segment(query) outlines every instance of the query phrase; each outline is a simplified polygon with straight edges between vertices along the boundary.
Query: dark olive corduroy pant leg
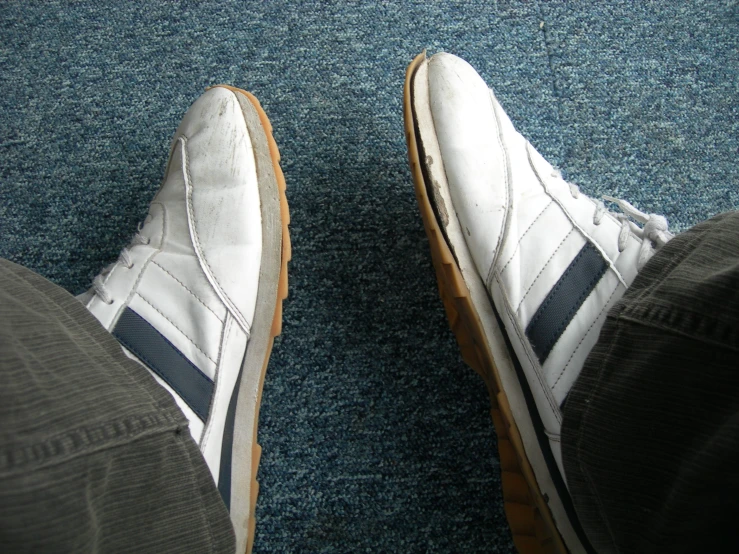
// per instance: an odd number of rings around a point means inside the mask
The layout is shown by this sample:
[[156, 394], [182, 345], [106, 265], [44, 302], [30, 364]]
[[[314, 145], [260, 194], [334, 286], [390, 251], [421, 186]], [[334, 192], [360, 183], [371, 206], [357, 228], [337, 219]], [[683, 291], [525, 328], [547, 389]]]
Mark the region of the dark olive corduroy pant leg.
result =
[[564, 465], [568, 484], [580, 519], [597, 552], [712, 553], [739, 551], [739, 529], [735, 518], [739, 510], [739, 212], [715, 217], [674, 238], [647, 263], [621, 301], [610, 311], [597, 343], [567, 399], [564, 409], [562, 440]]
[[[738, 545], [739, 529], [732, 520], [739, 503], [739, 285], [739, 213], [721, 215], [676, 237], [649, 261], [622, 300], [610, 312], [599, 339], [564, 406], [563, 453], [567, 480], [580, 518], [598, 552], [724, 552]], [[0, 262], [0, 551], [232, 552], [233, 536], [228, 515], [179, 409], [143, 368], [123, 355], [118, 344], [72, 296], [42, 278], [10, 262]]]
[[0, 552], [203, 552], [234, 553], [235, 543], [229, 516], [205, 463], [189, 432], [186, 419], [169, 394], [139, 364], [127, 358], [116, 341], [72, 295], [29, 270], [0, 259]]

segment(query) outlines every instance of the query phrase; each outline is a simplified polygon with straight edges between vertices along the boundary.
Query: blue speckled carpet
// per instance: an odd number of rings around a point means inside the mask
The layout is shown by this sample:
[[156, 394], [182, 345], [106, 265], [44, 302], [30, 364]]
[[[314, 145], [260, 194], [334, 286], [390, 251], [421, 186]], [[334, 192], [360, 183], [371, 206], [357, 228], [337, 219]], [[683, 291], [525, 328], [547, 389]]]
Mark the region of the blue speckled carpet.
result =
[[675, 230], [739, 205], [739, 9], [736, 2], [618, 2], [350, 2], [129, 2], [98, 0], [92, 3], [35, 1], [0, 3], [0, 255], [33, 269], [76, 294], [85, 288], [102, 266], [115, 259], [144, 215], [163, 173], [170, 138], [187, 107], [209, 85], [226, 82], [255, 92], [272, 120], [288, 185], [294, 250], [283, 334], [277, 341], [265, 384], [260, 431], [263, 448], [255, 552], [512, 552], [512, 547], [502, 508], [495, 443], [484, 384], [462, 363], [443, 313], [407, 165], [402, 119], [402, 89], [405, 67], [420, 50], [452, 52], [470, 61], [493, 87], [514, 122], [534, 145], [587, 193], [626, 197], [642, 210], [664, 213]]

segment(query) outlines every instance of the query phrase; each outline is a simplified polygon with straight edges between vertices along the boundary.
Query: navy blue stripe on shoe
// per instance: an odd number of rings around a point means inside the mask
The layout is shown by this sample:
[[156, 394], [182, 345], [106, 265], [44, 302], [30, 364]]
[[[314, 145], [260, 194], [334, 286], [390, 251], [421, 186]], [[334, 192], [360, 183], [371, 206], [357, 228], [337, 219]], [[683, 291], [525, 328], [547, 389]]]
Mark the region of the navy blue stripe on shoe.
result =
[[595, 550], [590, 543], [576, 514], [573, 502], [566, 484], [555, 460], [545, 428], [523, 369], [513, 347], [502, 320], [490, 296], [488, 296], [489, 301], [495, 315], [499, 328], [503, 330], [503, 337], [515, 369], [525, 400], [542, 454], [554, 485], [565, 510], [566, 514], [587, 554], [595, 554]]
[[568, 267], [542, 303], [526, 328], [526, 334], [539, 361], [543, 364], [558, 340], [585, 300], [597, 285], [608, 268], [608, 264], [599, 251], [588, 241]]
[[214, 386], [213, 381], [204, 374], [165, 337], [135, 311], [126, 307], [112, 331], [113, 336], [125, 347], [161, 378], [179, 395], [201, 420], [205, 421], [208, 415], [213, 394]]
[[234, 427], [235, 421], [235, 414], [243, 369], [243, 362], [229, 403], [227, 413], [222, 442], [220, 465], [218, 484], [218, 489], [227, 508], [230, 512], [231, 480]]

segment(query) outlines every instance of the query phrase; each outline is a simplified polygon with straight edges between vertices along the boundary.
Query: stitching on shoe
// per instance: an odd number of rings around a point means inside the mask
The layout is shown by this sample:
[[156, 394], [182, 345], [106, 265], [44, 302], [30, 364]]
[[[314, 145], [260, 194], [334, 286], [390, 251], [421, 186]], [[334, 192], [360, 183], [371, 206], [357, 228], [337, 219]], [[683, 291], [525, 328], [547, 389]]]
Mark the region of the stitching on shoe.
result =
[[614, 266], [618, 264], [619, 260], [623, 257], [626, 252], [633, 248], [639, 248], [641, 243], [640, 239], [631, 232], [630, 231], [626, 246], [622, 251], [618, 251], [616, 255], [613, 259]]
[[553, 441], [556, 442], [561, 442], [561, 435], [558, 435], [551, 432], [545, 429], [544, 432], [548, 439]]
[[[135, 356], [144, 361], [149, 368], [153, 368], [157, 365], [134, 346], [124, 341], [117, 337], [123, 346], [132, 352]], [[177, 350], [177, 348], [165, 337], [163, 337], [165, 341], [171, 345], [174, 349], [176, 354], [189, 363], [192, 363], [186, 356]], [[165, 376], [151, 370], [171, 387], [176, 390], [175, 385]], [[188, 404], [188, 407], [202, 419], [204, 420], [207, 414], [202, 414], [201, 411]], [[198, 370], [198, 372], [193, 374], [209, 382], [209, 380], [205, 374]]]
[[194, 224], [195, 220], [192, 204], [192, 194], [193, 190], [189, 164], [189, 157], [187, 154], [187, 137], [183, 136], [180, 139], [182, 146], [182, 152], [185, 180], [187, 213], [189, 214], [189, 226], [194, 247], [199, 259], [207, 270], [206, 276], [212, 279], [217, 286], [216, 291], [228, 308], [230, 308], [238, 322], [244, 329], [248, 335], [250, 332], [250, 326], [243, 315], [228, 297], [224, 291], [222, 286], [212, 271], [199, 242], [199, 238]]
[[199, 302], [207, 309], [223, 324], [225, 322], [215, 312], [200, 298], [178, 279], [164, 267], [156, 262], [157, 261], [152, 260], [152, 263], [158, 267], [167, 274], [178, 283]]
[[603, 314], [621, 284], [617, 282], [617, 284], [606, 302], [599, 313], [580, 340], [562, 369], [559, 375], [551, 388], [557, 387], [556, 386], [563, 376], [577, 351], [578, 351], [585, 339]]
[[118, 311], [111, 321], [111, 328], [116, 324], [124, 310], [130, 303], [133, 297], [137, 294], [137, 290], [149, 264], [157, 255], [161, 253], [161, 248], [165, 241], [167, 236], [167, 211], [165, 206], [161, 203], [153, 200], [150, 205], [156, 204], [161, 205], [163, 217], [162, 230], [162, 238], [159, 247], [149, 256], [147, 258], [142, 266], [138, 276], [129, 293], [125, 300], [121, 305]]
[[[511, 314], [508, 298], [502, 285], [499, 275], [495, 272], [494, 276], [500, 290], [505, 298], [504, 307], [512, 323], [512, 325], [519, 341], [524, 346], [524, 351], [528, 359], [539, 382], [540, 387], [543, 389], [548, 402], [557, 422], [561, 425], [562, 419], [559, 408], [554, 399], [550, 388], [540, 371], [537, 371], [538, 360], [533, 359], [529, 350], [527, 338], [522, 337], [520, 328], [516, 323], [515, 314]], [[511, 354], [515, 355], [515, 352]]]
[[210, 361], [215, 364], [216, 362], [195, 343], [193, 339], [192, 339], [164, 314], [158, 309], [148, 300], [142, 296], [138, 291], [135, 294], [154, 309], [158, 313], [163, 317], [189, 341], [193, 344], [193, 346], [205, 356]]
[[574, 231], [573, 227], [568, 233], [561, 242], [539, 272], [534, 280], [531, 284], [527, 289], [518, 305], [516, 309], [517, 314], [528, 294], [533, 287], [536, 283], [546, 267], [548, 266], [559, 250], [569, 237]]
[[621, 283], [628, 288], [628, 286], [624, 278], [616, 267], [611, 257], [604, 250], [598, 241], [597, 241], [588, 233], [582, 227], [571, 214], [555, 194], [551, 193], [541, 176], [533, 161], [529, 148], [533, 148], [527, 141], [526, 145], [528, 161], [536, 176], [548, 195], [556, 202], [567, 216], [573, 226], [579, 230], [588, 241], [592, 243], [595, 248], [599, 251], [610, 267], [614, 272]]
[[539, 220], [546, 210], [553, 204], [553, 200], [550, 199], [548, 203], [520, 237], [517, 243], [514, 251], [510, 258], [501, 271], [501, 274], [505, 272], [505, 271], [516, 255], [519, 252], [521, 243], [523, 239], [531, 229], [535, 223]]
[[496, 107], [496, 101], [493, 91], [488, 88], [488, 95], [493, 112], [496, 129], [496, 137], [504, 155], [505, 169], [505, 204], [506, 208], [505, 215], [505, 220], [496, 245], [486, 281], [488, 288], [492, 288], [491, 284], [495, 273], [494, 269], [498, 258], [503, 241], [506, 236], [510, 226], [511, 181], [510, 176], [510, 158], [505, 144], [502, 137], [502, 132]]
[[[571, 323], [572, 315], [580, 309], [585, 298], [591, 294], [593, 290], [593, 285], [603, 277], [604, 273], [597, 274], [592, 277], [584, 291], [579, 295], [573, 305], [562, 320], [562, 323], [556, 327], [555, 334], [558, 338], [550, 345], [553, 347], [560, 340], [562, 331]], [[560, 289], [563, 283], [562, 279], [568, 275], [573, 269], [572, 264], [563, 274], [559, 281], [551, 290], [547, 299], [541, 305], [532, 319], [527, 326], [527, 329], [536, 323], [544, 312], [546, 308], [551, 302], [553, 297], [551, 293]], [[581, 251], [575, 258], [572, 263], [582, 257], [584, 251]], [[546, 342], [548, 347], [550, 342]]]
[[[220, 389], [220, 379], [218, 379], [221, 367], [223, 347], [224, 343], [229, 335], [232, 326], [233, 318], [227, 315], [225, 324], [222, 329], [219, 345], [219, 350], [217, 358], [218, 361], [215, 368], [213, 381], [215, 386], [210, 408], [209, 416], [217, 410], [215, 406], [218, 401], [218, 396]], [[208, 425], [204, 427], [201, 437], [200, 445], [202, 449], [207, 441], [211, 433], [213, 425], [213, 421], [208, 421]]]

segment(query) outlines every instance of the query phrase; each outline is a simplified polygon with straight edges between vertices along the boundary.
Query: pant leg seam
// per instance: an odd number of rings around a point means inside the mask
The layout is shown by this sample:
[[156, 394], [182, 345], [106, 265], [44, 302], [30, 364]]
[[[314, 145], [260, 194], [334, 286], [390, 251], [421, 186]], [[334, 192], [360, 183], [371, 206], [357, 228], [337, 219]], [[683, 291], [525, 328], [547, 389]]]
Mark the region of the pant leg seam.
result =
[[[617, 549], [615, 537], [608, 520], [605, 516], [605, 512], [602, 501], [599, 495], [591, 477], [584, 466], [579, 462], [582, 458], [582, 450], [581, 445], [583, 438], [582, 433], [578, 432], [576, 443], [577, 466], [582, 477], [587, 481], [590, 494], [594, 500], [598, 508], [598, 515], [603, 526], [607, 531], [611, 544], [616, 551]], [[603, 375], [603, 371], [598, 371], [598, 376], [597, 380], [590, 389], [585, 400], [585, 407], [579, 420], [580, 428], [591, 411], [591, 400], [602, 379]], [[617, 341], [613, 339], [610, 343], [607, 353], [603, 356], [599, 369], [602, 369], [605, 361], [609, 359]], [[620, 319], [618, 315], [615, 322], [618, 330]]]
[[20, 472], [33, 471], [65, 463], [83, 456], [129, 444], [141, 439], [160, 434], [166, 434], [182, 428], [187, 428], [187, 424], [178, 420], [173, 414], [154, 412], [112, 421], [90, 428], [77, 428], [40, 442], [36, 442], [3, 451], [0, 455], [0, 478], [5, 478]]
[[[646, 319], [639, 317], [633, 313], [636, 310], [625, 310], [619, 316], [619, 320], [621, 320], [647, 328], [659, 329], [661, 331], [671, 333], [698, 341], [734, 351], [739, 353], [739, 347], [734, 344], [728, 343], [724, 340], [715, 339], [709, 336], [695, 332], [691, 332], [655, 319]], [[658, 309], [663, 308], [658, 306], [653, 306]], [[644, 311], [643, 307], [640, 311]], [[701, 316], [706, 320], [705, 316]]]
[[[206, 521], [206, 526], [210, 543], [210, 550], [215, 553], [216, 549], [215, 547], [216, 543], [212, 527], [212, 521], [209, 513], [203, 512], [203, 514]], [[200, 505], [205, 505], [205, 499], [200, 488], [201, 484], [193, 471], [191, 474], [191, 481], [194, 487], [197, 492]], [[183, 444], [183, 440], [189, 440], [189, 438], [182, 439], [180, 436], [179, 445], [183, 450], [189, 461], [192, 467], [194, 465], [190, 450]], [[205, 463], [204, 458], [201, 463]]]

